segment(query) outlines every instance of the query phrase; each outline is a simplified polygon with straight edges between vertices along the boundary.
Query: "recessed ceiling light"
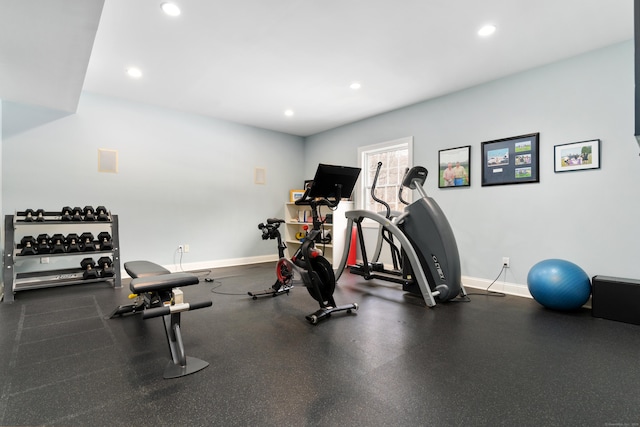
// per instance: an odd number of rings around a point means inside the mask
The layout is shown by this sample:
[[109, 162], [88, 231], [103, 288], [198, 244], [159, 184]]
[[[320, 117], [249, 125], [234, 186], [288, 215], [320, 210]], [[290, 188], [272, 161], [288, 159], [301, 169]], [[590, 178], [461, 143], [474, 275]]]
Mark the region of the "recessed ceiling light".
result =
[[496, 31], [496, 27], [493, 25], [485, 25], [478, 31], [478, 35], [485, 37], [491, 35]]
[[290, 109], [286, 110], [285, 109], [284, 115], [290, 117], [294, 115], [294, 111]]
[[179, 8], [176, 4], [166, 2], [161, 4], [161, 7], [165, 14], [166, 14], [170, 16], [178, 16], [181, 14], [181, 10]]
[[349, 87], [354, 90], [357, 90], [361, 88], [361, 84], [358, 82], [353, 82]]
[[139, 68], [133, 67], [131, 67], [126, 70], [126, 71], [129, 76], [133, 78], [139, 78], [142, 76], [142, 72]]

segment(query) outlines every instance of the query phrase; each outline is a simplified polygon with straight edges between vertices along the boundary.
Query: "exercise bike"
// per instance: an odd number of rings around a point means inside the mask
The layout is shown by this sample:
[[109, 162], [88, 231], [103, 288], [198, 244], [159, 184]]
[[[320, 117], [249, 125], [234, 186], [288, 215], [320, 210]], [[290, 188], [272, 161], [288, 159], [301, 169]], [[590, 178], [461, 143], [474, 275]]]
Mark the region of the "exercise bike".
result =
[[322, 225], [324, 221], [319, 214], [320, 207], [324, 206], [333, 209], [337, 207], [342, 197], [350, 197], [360, 172], [360, 168], [319, 164], [312, 185], [306, 189], [302, 197], [295, 202], [296, 205], [310, 207], [312, 219], [312, 229], [308, 231], [303, 243], [295, 252], [290, 260], [282, 256], [276, 266], [276, 274], [280, 283], [290, 283], [294, 276], [299, 276], [310, 294], [319, 304], [320, 308], [315, 312], [304, 317], [311, 323], [315, 324], [337, 312], [344, 311], [351, 313], [358, 310], [358, 305], [354, 303], [338, 306], [333, 298], [336, 282], [336, 278], [331, 263], [323, 256], [322, 251], [314, 245], [322, 239]]
[[[282, 219], [270, 218], [264, 223], [260, 223], [258, 227], [262, 232], [262, 240], [277, 239], [278, 258], [281, 259], [285, 257], [285, 253], [284, 251], [287, 247], [282, 238], [279, 228], [280, 224], [286, 222]], [[262, 296], [271, 296], [273, 297], [287, 293], [294, 287], [292, 283], [292, 277], [286, 273], [286, 271], [276, 275], [279, 277], [270, 289], [255, 292], [251, 291], [248, 293], [254, 300]]]
[[[337, 270], [339, 275], [346, 266], [347, 257], [346, 250], [351, 245], [351, 230], [355, 222], [363, 263], [350, 268], [350, 273], [360, 275], [367, 279], [379, 279], [402, 284], [405, 291], [421, 295], [428, 307], [436, 306], [436, 300], [443, 302], [467, 294], [461, 282], [461, 275], [459, 254], [453, 231], [442, 210], [432, 198], [428, 197], [423, 187], [428, 174], [427, 168], [418, 166], [410, 169], [405, 173], [399, 193], [401, 202], [407, 205], [402, 213], [389, 214], [384, 216], [367, 210], [357, 210], [346, 212], [347, 222], [347, 231], [345, 241], [345, 253]], [[387, 240], [393, 247], [396, 239], [401, 249], [402, 268], [391, 271], [386, 270], [377, 263], [383, 237], [378, 239], [373, 264], [368, 260], [363, 236], [362, 223], [367, 218], [381, 224], [381, 236], [385, 233], [395, 240]], [[416, 190], [421, 197], [413, 203], [406, 202], [401, 196], [404, 188]]]

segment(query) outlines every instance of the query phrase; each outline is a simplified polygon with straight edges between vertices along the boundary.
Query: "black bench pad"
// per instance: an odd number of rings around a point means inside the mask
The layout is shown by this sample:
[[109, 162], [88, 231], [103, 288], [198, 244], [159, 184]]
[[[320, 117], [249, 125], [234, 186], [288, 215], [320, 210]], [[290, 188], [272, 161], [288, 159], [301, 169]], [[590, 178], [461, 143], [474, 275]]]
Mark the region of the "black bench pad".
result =
[[169, 270], [157, 264], [147, 261], [132, 261], [124, 263], [124, 268], [127, 273], [133, 278], [139, 278], [169, 274], [171, 273]]
[[199, 280], [197, 276], [187, 273], [172, 273], [153, 276], [139, 277], [131, 280], [130, 287], [131, 291], [135, 294], [139, 294], [164, 290], [170, 290], [173, 288], [198, 284]]

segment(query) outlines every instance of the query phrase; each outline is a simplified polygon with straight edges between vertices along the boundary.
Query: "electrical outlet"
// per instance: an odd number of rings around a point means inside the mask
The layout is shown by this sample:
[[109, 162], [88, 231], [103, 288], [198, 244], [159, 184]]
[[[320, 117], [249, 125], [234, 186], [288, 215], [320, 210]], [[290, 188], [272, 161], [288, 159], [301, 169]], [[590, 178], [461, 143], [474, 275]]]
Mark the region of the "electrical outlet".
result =
[[178, 252], [183, 253], [184, 251], [184, 246], [182, 245], [178, 245]]
[[187, 253], [188, 253], [190, 249], [189, 244], [184, 244], [184, 252]]
[[508, 257], [503, 257], [502, 260], [503, 265], [505, 268], [509, 268], [510, 266], [510, 258]]

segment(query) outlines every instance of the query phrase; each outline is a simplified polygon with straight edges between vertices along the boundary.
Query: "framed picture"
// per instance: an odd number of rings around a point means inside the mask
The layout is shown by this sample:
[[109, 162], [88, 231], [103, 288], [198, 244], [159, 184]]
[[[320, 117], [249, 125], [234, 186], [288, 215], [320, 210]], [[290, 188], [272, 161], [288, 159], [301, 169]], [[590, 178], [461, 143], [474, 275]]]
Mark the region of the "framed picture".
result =
[[539, 182], [539, 132], [525, 135], [484, 142], [482, 144], [482, 186], [502, 185]]
[[554, 148], [554, 172], [563, 172], [580, 170], [595, 169], [600, 168], [600, 139], [591, 140], [557, 145]]
[[465, 146], [456, 148], [440, 150], [438, 155], [439, 163], [439, 188], [447, 188], [466, 187], [470, 186], [470, 152], [471, 146]]
[[294, 202], [299, 199], [304, 195], [305, 190], [290, 190], [290, 202]]

